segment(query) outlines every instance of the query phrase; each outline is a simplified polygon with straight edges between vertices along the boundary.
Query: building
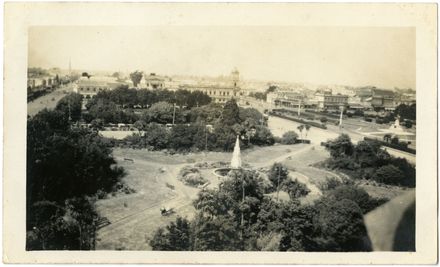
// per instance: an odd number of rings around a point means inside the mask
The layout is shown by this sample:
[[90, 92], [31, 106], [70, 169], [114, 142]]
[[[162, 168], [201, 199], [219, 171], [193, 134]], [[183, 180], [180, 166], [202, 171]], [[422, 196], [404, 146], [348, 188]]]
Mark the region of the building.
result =
[[127, 85], [123, 82], [119, 82], [113, 77], [97, 77], [93, 76], [89, 78], [85, 77], [81, 77], [76, 83], [74, 89], [75, 92], [83, 95], [85, 99], [90, 99], [101, 91], [112, 90], [122, 85]]
[[42, 76], [40, 77], [32, 77], [28, 78], [27, 83], [27, 87], [28, 91], [35, 91], [44, 90], [50, 88], [51, 88], [57, 84], [55, 83], [57, 83], [55, 78], [50, 76]]
[[315, 94], [314, 97], [314, 101], [316, 104], [316, 108], [322, 110], [338, 110], [342, 107], [347, 107], [348, 105], [348, 97], [347, 95], [337, 94], [332, 94], [332, 90], [330, 89], [318, 89]]
[[207, 94], [209, 96], [213, 99], [213, 102], [218, 103], [224, 104], [225, 103], [232, 98], [236, 98], [242, 96], [243, 94], [240, 89], [241, 88], [223, 86], [217, 85], [182, 85], [178, 88], [182, 90], [187, 90], [191, 92], [196, 91], [200, 91]]
[[143, 77], [143, 81], [142, 88], [143, 88], [151, 90], [158, 89], [165, 89], [166, 87], [166, 81], [168, 80], [170, 80], [165, 77], [157, 75], [155, 74], [157, 73], [151, 73], [147, 76], [145, 76]]
[[395, 98], [395, 94], [392, 90], [379, 89], [375, 87], [364, 87], [357, 90], [356, 95], [360, 100], [363, 103], [367, 106], [369, 106], [373, 109], [380, 110], [394, 110], [396, 106]]
[[274, 108], [298, 108], [299, 105], [304, 106], [307, 104], [303, 95], [297, 92], [282, 90], [277, 90], [274, 92], [268, 93], [266, 97], [266, 102], [270, 103], [271, 107]]
[[400, 94], [400, 96], [396, 97], [397, 103], [398, 104], [402, 104], [409, 105], [416, 104], [416, 97], [415, 93], [402, 93], [404, 94]]
[[237, 69], [234, 69], [229, 77], [223, 81], [219, 82], [200, 82], [196, 84], [181, 84], [178, 89], [183, 90], [187, 90], [192, 92], [195, 91], [200, 91], [205, 93], [213, 99], [213, 102], [218, 103], [224, 104], [225, 103], [232, 98], [237, 98], [243, 96], [243, 91], [240, 87], [239, 73]]

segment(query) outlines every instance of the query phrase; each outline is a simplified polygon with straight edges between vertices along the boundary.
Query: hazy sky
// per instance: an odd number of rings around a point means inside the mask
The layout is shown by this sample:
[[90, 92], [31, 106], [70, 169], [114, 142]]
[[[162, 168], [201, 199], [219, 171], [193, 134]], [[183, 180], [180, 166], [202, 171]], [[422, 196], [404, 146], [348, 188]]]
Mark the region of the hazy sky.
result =
[[338, 84], [359, 86], [366, 85], [374, 85], [387, 88], [398, 87], [403, 88], [410, 87], [415, 89], [415, 28], [371, 27], [367, 28], [353, 27], [332, 27], [226, 26], [206, 27], [202, 26], [138, 27], [66, 27], [32, 27], [29, 31], [29, 67], [57, 67], [67, 69], [71, 58], [72, 69], [123, 71], [132, 71], [137, 69], [147, 72], [154, 72], [165, 75], [178, 74], [207, 75], [211, 76], [226, 75], [236, 66], [244, 79], [272, 80], [315, 83], [320, 84]]

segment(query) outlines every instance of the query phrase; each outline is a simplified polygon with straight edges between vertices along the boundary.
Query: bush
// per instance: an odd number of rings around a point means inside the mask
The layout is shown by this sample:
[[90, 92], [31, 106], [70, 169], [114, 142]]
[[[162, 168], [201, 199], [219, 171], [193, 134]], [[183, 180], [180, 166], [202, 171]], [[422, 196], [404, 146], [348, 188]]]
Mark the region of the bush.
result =
[[359, 187], [352, 185], [343, 185], [337, 187], [333, 190], [329, 192], [329, 196], [331, 196], [338, 200], [348, 199], [356, 203], [361, 209], [364, 214], [365, 214], [368, 209], [370, 200], [370, 197], [368, 193], [363, 189]]
[[300, 198], [298, 197], [306, 196], [310, 191], [305, 184], [304, 184], [300, 182], [296, 179], [295, 180], [291, 180], [289, 179], [284, 182], [282, 186], [283, 187], [285, 191], [287, 191], [291, 199]]
[[287, 167], [280, 163], [274, 163], [269, 171], [268, 176], [269, 179], [272, 183], [274, 190], [276, 190], [278, 186], [278, 185], [282, 186], [283, 182], [288, 178], [288, 174], [289, 172], [287, 168]]
[[349, 185], [353, 184], [353, 181], [350, 179], [346, 179], [342, 180], [336, 177], [332, 176], [330, 177], [326, 177], [325, 181], [321, 183], [318, 185], [319, 189], [323, 191], [332, 190], [340, 186], [345, 185]]
[[402, 185], [406, 182], [404, 182], [405, 176], [403, 172], [398, 168], [393, 165], [389, 164], [384, 166], [383, 166], [376, 170], [375, 174], [373, 178], [375, 181], [386, 184], [397, 185]]
[[341, 157], [337, 158], [332, 158], [328, 160], [329, 167], [330, 167], [333, 169], [341, 169], [352, 170], [356, 170], [360, 167], [359, 166], [352, 157]]
[[289, 131], [284, 133], [281, 139], [281, 143], [284, 144], [294, 144], [296, 143], [298, 138], [298, 134], [296, 132], [292, 131]]
[[328, 121], [327, 117], [323, 116], [321, 117], [320, 118], [320, 122], [325, 123]]
[[179, 179], [183, 181], [184, 184], [195, 187], [205, 184], [207, 181], [206, 179], [202, 177], [199, 170], [195, 168], [188, 167], [184, 167], [180, 172], [180, 176]]

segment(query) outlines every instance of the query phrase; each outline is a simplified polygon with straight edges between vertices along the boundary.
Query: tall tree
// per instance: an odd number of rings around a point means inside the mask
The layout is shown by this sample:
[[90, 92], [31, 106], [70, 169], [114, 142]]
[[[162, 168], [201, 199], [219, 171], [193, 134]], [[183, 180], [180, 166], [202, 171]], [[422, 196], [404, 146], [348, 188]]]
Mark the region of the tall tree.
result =
[[225, 103], [225, 105], [223, 109], [221, 123], [225, 126], [231, 126], [235, 124], [239, 124], [241, 122], [240, 117], [239, 108], [234, 98]]
[[141, 80], [143, 76], [143, 72], [135, 70], [137, 71], [130, 73], [130, 79], [132, 80], [134, 87], [137, 87]]

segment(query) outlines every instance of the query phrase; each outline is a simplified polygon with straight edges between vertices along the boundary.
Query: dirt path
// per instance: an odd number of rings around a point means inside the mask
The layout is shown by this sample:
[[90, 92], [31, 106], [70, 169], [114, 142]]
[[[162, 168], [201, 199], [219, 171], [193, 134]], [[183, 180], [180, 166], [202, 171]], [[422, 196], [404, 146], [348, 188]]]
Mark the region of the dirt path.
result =
[[[158, 226], [164, 226], [179, 216], [191, 218], [195, 211], [192, 205], [192, 201], [197, 195], [198, 189], [185, 186], [182, 182], [177, 179], [180, 169], [187, 164], [177, 164], [175, 165], [168, 165], [165, 171], [159, 177], [162, 181], [174, 186], [174, 191], [176, 195], [170, 198], [150, 204], [148, 207], [119, 219], [111, 222], [111, 224], [99, 230], [97, 235], [98, 240], [96, 249], [120, 249], [143, 250], [151, 250], [148, 241], [153, 235]], [[167, 216], [162, 216], [160, 212], [161, 207], [173, 208], [174, 214]], [[143, 236], [142, 241], [140, 241], [139, 233]]]
[[[145, 207], [142, 205], [143, 198], [139, 195], [144, 193], [135, 193], [133, 197], [137, 199], [135, 204], [127, 201], [128, 207], [124, 216], [115, 216], [111, 224], [98, 230], [96, 250], [113, 250], [117, 249], [132, 250], [152, 250], [148, 242], [152, 237], [157, 228], [166, 226], [178, 216], [185, 217], [191, 220], [195, 213], [195, 209], [192, 204], [193, 200], [197, 198], [199, 189], [184, 185], [178, 178], [179, 172], [182, 167], [193, 164], [187, 163], [173, 163], [169, 164], [163, 163], [156, 163], [150, 160], [146, 160], [145, 154], [141, 153], [136, 154], [134, 153], [129, 155], [134, 160], [137, 172], [132, 173], [137, 177], [142, 177], [142, 170], [150, 170], [146, 174], [151, 180], [155, 184], [162, 186], [166, 183], [174, 186], [173, 194], [168, 194], [165, 199], [159, 199], [156, 201], [147, 201]], [[251, 161], [248, 163], [255, 168], [271, 166], [274, 162], [281, 162], [290, 157], [293, 158], [309, 151], [314, 146], [308, 145], [300, 145], [304, 147], [295, 147], [294, 151], [275, 157], [266, 161], [261, 161], [261, 158], [255, 158], [255, 163]], [[319, 189], [308, 181], [308, 177], [302, 174], [302, 177], [311, 191], [306, 201], [311, 201], [319, 197], [320, 193]], [[106, 212], [111, 212], [112, 207], [121, 207], [125, 200], [120, 199], [127, 196], [121, 197], [107, 200], [108, 201], [115, 201], [108, 206]], [[175, 213], [168, 216], [162, 216], [160, 212], [161, 207], [173, 208]], [[118, 161], [124, 161], [122, 154], [117, 156]], [[135, 188], [141, 191], [143, 188]]]

